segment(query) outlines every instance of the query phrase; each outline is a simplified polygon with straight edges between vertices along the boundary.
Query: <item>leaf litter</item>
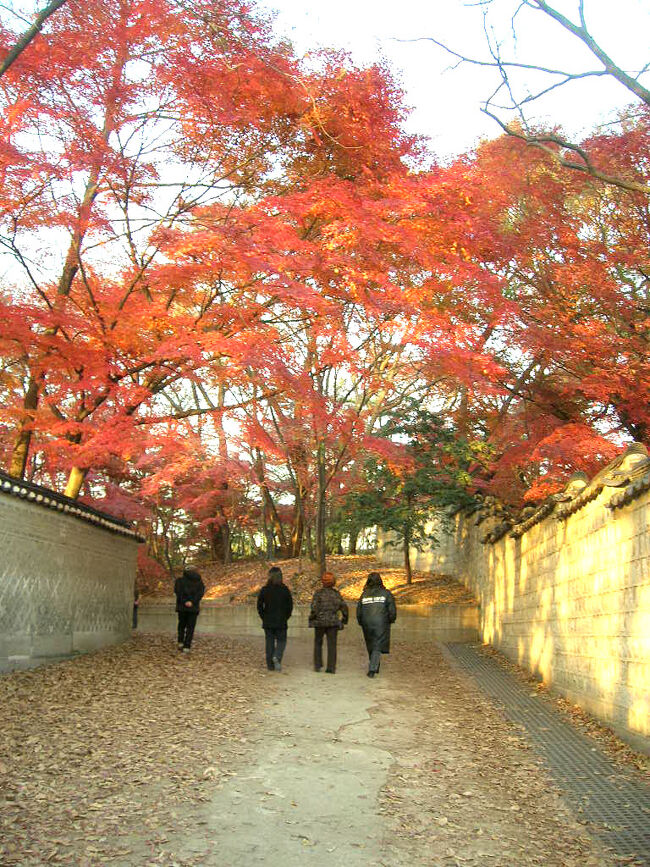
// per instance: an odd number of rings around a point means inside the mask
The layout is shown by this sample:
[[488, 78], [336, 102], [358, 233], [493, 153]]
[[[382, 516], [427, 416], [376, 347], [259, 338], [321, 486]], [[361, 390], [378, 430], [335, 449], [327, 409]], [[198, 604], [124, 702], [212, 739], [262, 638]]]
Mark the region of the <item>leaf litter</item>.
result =
[[[400, 604], [440, 605], [453, 603], [467, 605], [474, 604], [475, 600], [466, 588], [456, 580], [443, 574], [423, 572], [413, 572], [413, 584], [406, 584], [404, 569], [383, 564], [372, 555], [334, 555], [328, 557], [328, 568], [335, 573], [338, 588], [347, 600], [358, 600], [370, 571], [380, 571], [385, 584], [393, 593]], [[206, 600], [219, 603], [252, 603], [265, 580], [269, 564], [258, 561], [245, 561], [225, 565], [217, 562], [209, 562], [199, 567], [206, 586]], [[321, 585], [317, 566], [305, 558], [273, 561], [283, 570], [285, 582], [291, 589], [295, 602], [305, 604], [310, 602], [314, 592]], [[167, 586], [161, 583], [141, 587], [147, 602], [170, 599], [172, 590], [171, 582]]]
[[[601, 848], [563, 803], [558, 790], [529, 747], [487, 697], [473, 691], [467, 680], [447, 663], [440, 650], [429, 642], [397, 645], [387, 667], [390, 681], [377, 678], [377, 703], [372, 711], [374, 743], [392, 751], [395, 760], [380, 796], [380, 807], [387, 825], [385, 865], [471, 865], [478, 867], [491, 863], [506, 867], [568, 867], [610, 867], [618, 862]], [[410, 730], [395, 724], [400, 716], [411, 720]]]
[[13, 673], [0, 679], [0, 725], [4, 734], [0, 747], [0, 862], [4, 865], [137, 863], [169, 865], [203, 863], [200, 857], [178, 861], [166, 844], [176, 833], [186, 837], [202, 823], [201, 809], [220, 780], [232, 772], [229, 766], [246, 749], [240, 740], [250, 712], [251, 696], [261, 689], [263, 674], [260, 669], [259, 649], [248, 640], [201, 635], [189, 655], [179, 654], [173, 636], [143, 635], [118, 646], [39, 669]]

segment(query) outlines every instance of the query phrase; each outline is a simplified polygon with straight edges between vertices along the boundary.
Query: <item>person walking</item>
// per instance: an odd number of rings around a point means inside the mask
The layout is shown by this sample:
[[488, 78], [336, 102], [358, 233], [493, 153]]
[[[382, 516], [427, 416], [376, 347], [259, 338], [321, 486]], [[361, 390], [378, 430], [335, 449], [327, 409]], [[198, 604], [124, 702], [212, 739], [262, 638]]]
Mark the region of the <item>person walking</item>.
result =
[[205, 592], [205, 586], [198, 571], [190, 568], [183, 569], [182, 576], [175, 581], [174, 590], [176, 597], [176, 610], [178, 614], [178, 646], [184, 653], [189, 653], [200, 608], [200, 602]]
[[370, 572], [366, 584], [357, 605], [357, 620], [362, 628], [369, 657], [368, 677], [373, 677], [379, 672], [381, 653], [390, 653], [390, 626], [396, 619], [396, 605], [393, 595], [384, 585], [379, 572]]
[[134, 583], [133, 599], [132, 622], [132, 628], [136, 629], [138, 625], [138, 620], [139, 606], [141, 598], [138, 581], [137, 582], [137, 578]]
[[315, 629], [314, 642], [314, 669], [318, 672], [322, 667], [322, 653], [323, 639], [327, 638], [327, 658], [326, 673], [335, 673], [337, 656], [337, 640], [338, 632], [348, 623], [348, 608], [339, 591], [335, 589], [335, 576], [330, 572], [325, 572], [322, 577], [322, 587], [315, 592], [311, 604], [311, 608], [308, 621], [309, 626]]
[[283, 582], [283, 576], [280, 568], [274, 566], [269, 569], [267, 582], [261, 589], [257, 598], [257, 608], [265, 633], [266, 664], [269, 670], [281, 671], [282, 659], [287, 640], [287, 624], [293, 609], [293, 600], [290, 590]]

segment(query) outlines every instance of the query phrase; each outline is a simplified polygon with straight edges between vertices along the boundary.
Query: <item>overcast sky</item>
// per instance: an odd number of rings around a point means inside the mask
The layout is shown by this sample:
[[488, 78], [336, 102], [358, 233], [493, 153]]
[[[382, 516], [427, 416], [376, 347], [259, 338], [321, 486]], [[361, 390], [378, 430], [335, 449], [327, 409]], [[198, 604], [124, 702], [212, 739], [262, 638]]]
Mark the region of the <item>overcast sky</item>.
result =
[[[291, 38], [300, 54], [320, 45], [347, 49], [358, 62], [368, 63], [383, 55], [399, 73], [409, 101], [414, 110], [409, 129], [429, 136], [437, 156], [445, 158], [470, 149], [481, 136], [495, 136], [499, 130], [495, 123], [480, 112], [481, 102], [493, 88], [490, 72], [467, 66], [454, 70], [448, 69], [453, 60], [430, 42], [405, 42], [399, 41], [431, 36], [464, 53], [486, 59], [482, 9], [476, 4], [455, 0], [317, 0], [260, 0], [261, 6], [278, 11], [277, 29]], [[489, 25], [503, 45], [503, 55], [518, 61], [581, 70], [603, 68], [578, 42], [539, 12], [524, 8], [517, 17], [517, 44], [512, 41], [511, 15], [519, 4], [518, 0], [494, 0], [490, 8]], [[585, 0], [585, 14], [590, 31], [613, 59], [628, 69], [637, 71], [650, 61], [650, 1], [640, 0]], [[572, 134], [610, 120], [616, 107], [628, 105], [634, 99], [620, 84], [599, 78], [557, 91], [534, 109], [537, 117], [558, 121]], [[577, 22], [578, 0], [555, 0], [555, 7]]]

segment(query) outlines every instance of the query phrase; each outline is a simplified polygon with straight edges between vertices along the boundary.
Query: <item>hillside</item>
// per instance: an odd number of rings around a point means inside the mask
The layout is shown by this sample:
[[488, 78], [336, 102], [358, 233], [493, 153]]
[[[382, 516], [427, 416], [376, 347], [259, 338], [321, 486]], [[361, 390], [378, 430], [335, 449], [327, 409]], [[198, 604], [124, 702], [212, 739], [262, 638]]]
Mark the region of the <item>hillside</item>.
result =
[[[328, 568], [337, 576], [337, 586], [346, 600], [355, 600], [359, 597], [369, 571], [379, 571], [387, 587], [391, 589], [399, 603], [435, 605], [452, 603], [469, 604], [475, 600], [462, 585], [447, 576], [415, 572], [411, 586], [406, 584], [404, 569], [384, 566], [374, 556], [358, 555], [341, 555], [328, 558]], [[285, 581], [291, 590], [297, 603], [309, 603], [314, 591], [320, 584], [314, 565], [307, 560], [292, 559], [269, 562], [259, 561], [238, 562], [227, 566], [212, 562], [197, 565], [206, 585], [206, 601], [221, 603], [246, 603], [254, 600], [259, 589], [266, 580], [266, 575], [270, 565], [277, 565], [282, 569]], [[146, 594], [148, 599], [169, 598], [172, 590], [170, 581], [168, 586], [163, 584], [150, 594]]]

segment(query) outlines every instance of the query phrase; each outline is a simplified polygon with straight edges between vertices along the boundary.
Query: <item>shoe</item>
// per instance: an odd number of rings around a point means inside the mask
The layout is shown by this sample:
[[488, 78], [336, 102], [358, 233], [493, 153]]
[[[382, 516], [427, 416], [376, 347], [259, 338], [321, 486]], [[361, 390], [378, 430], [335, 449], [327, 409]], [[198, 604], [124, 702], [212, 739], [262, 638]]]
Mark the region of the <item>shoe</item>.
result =
[[315, 667], [314, 670], [316, 672], [320, 672], [322, 669], [322, 667]]
[[190, 652], [190, 648], [188, 647], [183, 646], [182, 651], [184, 653], [188, 653]]
[[279, 672], [282, 670], [281, 667], [281, 663], [279, 659], [277, 658], [273, 658], [273, 662], [274, 670]]
[[376, 672], [372, 671], [368, 671], [367, 676], [371, 678], [372, 678], [375, 676]]
[[178, 644], [177, 645], [179, 650], [182, 650], [184, 645], [183, 644], [182, 642], [178, 642]]
[[335, 670], [326, 669], [326, 673], [333, 674], [335, 674]]

